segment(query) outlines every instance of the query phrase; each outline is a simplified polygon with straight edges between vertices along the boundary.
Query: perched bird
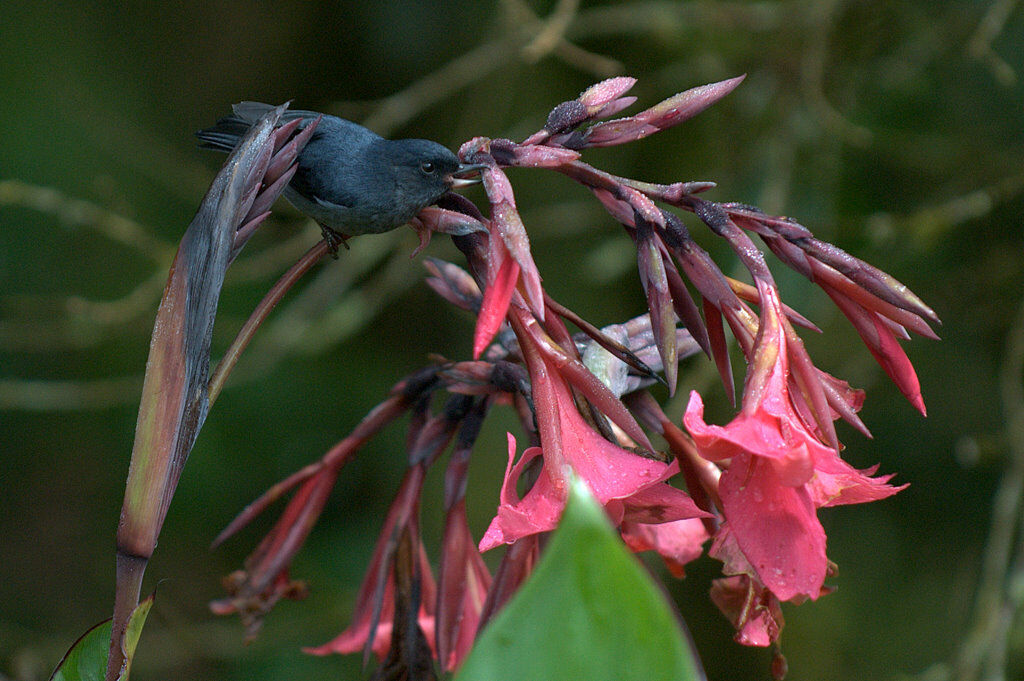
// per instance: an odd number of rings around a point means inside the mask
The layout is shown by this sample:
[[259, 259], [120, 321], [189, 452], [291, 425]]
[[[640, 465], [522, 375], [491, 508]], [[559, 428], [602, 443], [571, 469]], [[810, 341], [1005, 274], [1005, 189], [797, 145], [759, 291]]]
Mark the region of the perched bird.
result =
[[[283, 195], [300, 211], [316, 220], [333, 251], [350, 236], [389, 231], [404, 224], [451, 189], [478, 182], [479, 178], [464, 177], [480, 170], [482, 166], [461, 163], [454, 153], [438, 143], [420, 139], [387, 140], [358, 124], [337, 117], [309, 111], [285, 111], [282, 123], [301, 118], [300, 129], [320, 117], [315, 131], [298, 158], [297, 171]], [[230, 152], [254, 123], [274, 106], [256, 102], [242, 102], [232, 106], [233, 115], [222, 118], [213, 127], [197, 132], [201, 147]]]

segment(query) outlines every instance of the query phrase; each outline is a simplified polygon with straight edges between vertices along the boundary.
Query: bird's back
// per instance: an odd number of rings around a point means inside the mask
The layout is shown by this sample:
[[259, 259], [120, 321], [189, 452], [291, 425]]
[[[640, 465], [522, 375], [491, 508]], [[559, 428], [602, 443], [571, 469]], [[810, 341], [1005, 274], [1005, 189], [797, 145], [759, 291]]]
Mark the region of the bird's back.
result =
[[[197, 132], [196, 135], [201, 141], [200, 147], [230, 152], [255, 122], [276, 107], [265, 103], [249, 101], [243, 101], [232, 106], [232, 115], [220, 118], [214, 126]], [[323, 139], [326, 134], [332, 137], [338, 135], [345, 139], [351, 140], [354, 146], [363, 147], [381, 138], [362, 126], [337, 117], [306, 110], [286, 110], [280, 118], [283, 123], [298, 119], [303, 120], [298, 129], [304, 128], [311, 120], [322, 117], [321, 121], [310, 145], [318, 138]]]

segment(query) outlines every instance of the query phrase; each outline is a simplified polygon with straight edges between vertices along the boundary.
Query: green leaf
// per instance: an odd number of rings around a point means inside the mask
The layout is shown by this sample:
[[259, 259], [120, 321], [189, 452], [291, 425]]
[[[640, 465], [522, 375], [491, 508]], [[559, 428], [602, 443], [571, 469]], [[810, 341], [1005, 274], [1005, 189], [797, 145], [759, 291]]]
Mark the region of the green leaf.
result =
[[[111, 620], [108, 619], [92, 627], [72, 645], [51, 676], [49, 681], [102, 681], [105, 675], [112, 629]], [[133, 611], [123, 641], [127, 667], [129, 668], [145, 621], [153, 602], [151, 595]], [[118, 678], [127, 678], [127, 670]]]
[[459, 673], [455, 681], [505, 681], [509, 679], [613, 681], [637, 677], [650, 681], [696, 681], [706, 677], [678, 617], [670, 610], [663, 594], [636, 559], [628, 552], [610, 526], [602, 508], [595, 501], [584, 483], [576, 480], [564, 515], [532, 577], [498, 616], [485, 628]]

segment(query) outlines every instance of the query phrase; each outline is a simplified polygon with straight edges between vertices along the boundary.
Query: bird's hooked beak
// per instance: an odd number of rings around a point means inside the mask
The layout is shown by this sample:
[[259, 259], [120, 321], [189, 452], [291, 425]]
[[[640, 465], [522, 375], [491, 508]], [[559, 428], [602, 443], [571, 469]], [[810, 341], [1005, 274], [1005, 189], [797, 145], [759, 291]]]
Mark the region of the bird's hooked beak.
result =
[[[462, 163], [449, 177], [449, 183], [452, 189], [457, 189], [479, 183], [482, 179], [478, 172], [488, 167], [486, 164], [468, 164]], [[467, 175], [471, 175], [471, 177], [463, 177]]]

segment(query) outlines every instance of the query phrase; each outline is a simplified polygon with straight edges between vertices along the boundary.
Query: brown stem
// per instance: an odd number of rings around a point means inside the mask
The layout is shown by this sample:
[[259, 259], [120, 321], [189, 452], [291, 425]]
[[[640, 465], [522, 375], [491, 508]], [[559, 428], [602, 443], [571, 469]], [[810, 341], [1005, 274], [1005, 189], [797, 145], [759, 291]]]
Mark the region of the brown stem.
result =
[[237, 363], [240, 356], [249, 343], [259, 327], [282, 298], [298, 280], [331, 249], [325, 240], [316, 244], [277, 281], [257, 306], [241, 329], [215, 369], [208, 383], [209, 407], [211, 407], [221, 391], [228, 376]]
[[116, 557], [117, 588], [115, 598], [112, 633], [108, 655], [106, 674], [106, 679], [118, 679], [126, 660], [122, 646], [128, 623], [134, 610], [138, 606], [142, 582], [148, 558], [124, 553], [118, 550]]

